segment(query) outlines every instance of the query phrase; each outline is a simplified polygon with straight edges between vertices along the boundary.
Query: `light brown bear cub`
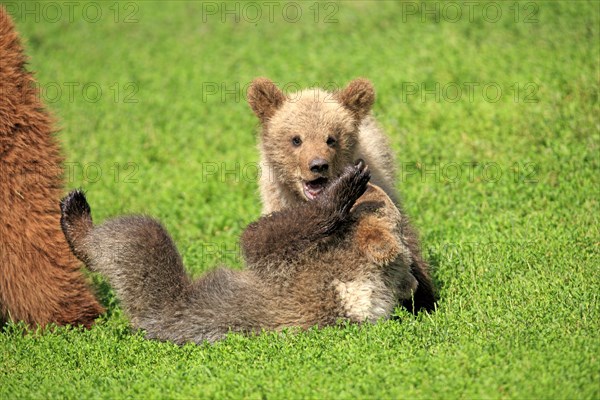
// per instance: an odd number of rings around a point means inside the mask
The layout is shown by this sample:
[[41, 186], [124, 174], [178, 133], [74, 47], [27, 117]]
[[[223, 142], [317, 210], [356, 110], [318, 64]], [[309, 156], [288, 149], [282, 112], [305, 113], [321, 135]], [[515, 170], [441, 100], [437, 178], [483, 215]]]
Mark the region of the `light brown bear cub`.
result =
[[[333, 93], [317, 88], [306, 89], [286, 96], [273, 82], [265, 78], [256, 78], [248, 89], [248, 99], [250, 106], [261, 122], [261, 130], [259, 146], [261, 161], [260, 192], [263, 204], [263, 215], [308, 201], [314, 201], [333, 179], [339, 176], [344, 169], [358, 159], [363, 159], [371, 170], [373, 184], [379, 186], [401, 210], [395, 186], [396, 179], [394, 157], [385, 135], [370, 112], [375, 100], [375, 94], [372, 84], [366, 79], [355, 79], [344, 89]], [[433, 310], [435, 301], [434, 291], [427, 263], [422, 259], [417, 235], [403, 214], [403, 232], [413, 259], [411, 270], [419, 284], [413, 299], [403, 301], [403, 306], [416, 313], [419, 309]]]

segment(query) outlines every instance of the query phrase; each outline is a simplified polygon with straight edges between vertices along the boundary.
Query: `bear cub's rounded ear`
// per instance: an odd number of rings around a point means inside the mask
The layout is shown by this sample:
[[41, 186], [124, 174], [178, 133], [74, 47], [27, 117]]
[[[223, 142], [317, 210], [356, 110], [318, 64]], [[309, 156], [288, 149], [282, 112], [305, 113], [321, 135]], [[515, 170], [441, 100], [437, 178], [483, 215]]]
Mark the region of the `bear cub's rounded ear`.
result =
[[282, 106], [286, 98], [283, 92], [270, 80], [266, 78], [260, 77], [253, 80], [248, 90], [247, 97], [248, 102], [253, 111], [263, 124], [274, 115], [278, 108]]
[[375, 100], [375, 92], [373, 86], [370, 81], [364, 78], [357, 78], [350, 82], [347, 87], [336, 93], [335, 95], [338, 101], [346, 108], [353, 113], [357, 119], [361, 119], [369, 113]]

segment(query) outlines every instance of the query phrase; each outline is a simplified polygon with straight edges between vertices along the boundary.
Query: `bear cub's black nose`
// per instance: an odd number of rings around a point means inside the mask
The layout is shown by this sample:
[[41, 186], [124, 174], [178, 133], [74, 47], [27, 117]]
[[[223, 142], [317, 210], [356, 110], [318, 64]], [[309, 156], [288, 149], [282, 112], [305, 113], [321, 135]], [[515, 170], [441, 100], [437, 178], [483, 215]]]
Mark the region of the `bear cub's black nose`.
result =
[[314, 173], [325, 173], [328, 169], [328, 162], [324, 159], [320, 158], [316, 158], [311, 161], [309, 165], [310, 171]]

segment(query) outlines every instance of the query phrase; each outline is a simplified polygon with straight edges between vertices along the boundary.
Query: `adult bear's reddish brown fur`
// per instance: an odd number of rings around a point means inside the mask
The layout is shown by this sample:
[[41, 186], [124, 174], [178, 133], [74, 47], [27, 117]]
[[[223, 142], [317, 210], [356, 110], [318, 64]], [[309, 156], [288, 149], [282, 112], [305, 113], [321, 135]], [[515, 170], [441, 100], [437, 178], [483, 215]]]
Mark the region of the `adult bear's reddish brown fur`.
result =
[[59, 204], [63, 183], [62, 158], [52, 130], [52, 121], [38, 97], [32, 74], [25, 69], [26, 58], [13, 24], [6, 11], [0, 6], [0, 322], [8, 320], [22, 320], [31, 325], [52, 323], [90, 326], [103, 309], [92, 294], [79, 268], [79, 263], [72, 255], [60, 227], [60, 211]]

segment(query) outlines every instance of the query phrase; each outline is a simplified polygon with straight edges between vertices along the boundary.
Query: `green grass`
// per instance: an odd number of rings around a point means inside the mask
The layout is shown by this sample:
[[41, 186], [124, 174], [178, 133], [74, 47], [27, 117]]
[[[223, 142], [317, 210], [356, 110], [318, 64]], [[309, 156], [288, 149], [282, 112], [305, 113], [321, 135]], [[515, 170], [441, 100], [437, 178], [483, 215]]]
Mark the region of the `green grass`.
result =
[[[474, 6], [472, 22], [466, 4], [455, 23], [455, 10], [438, 3], [442, 19], [412, 13], [415, 3], [363, 2], [320, 3], [319, 23], [315, 23], [313, 3], [301, 3], [302, 19], [294, 23], [285, 20], [277, 7], [271, 24], [264, 2], [260, 21], [221, 22], [221, 15], [205, 15], [199, 2], [120, 3], [116, 24], [113, 2], [102, 4], [102, 18], [93, 24], [81, 16], [85, 3], [77, 3], [71, 23], [65, 6], [58, 22], [48, 3], [39, 3], [40, 21], [22, 11], [35, 3], [6, 2], [13, 10], [46, 99], [60, 122], [63, 147], [73, 173], [67, 175], [68, 187], [85, 187], [97, 222], [121, 213], [142, 212], [161, 218], [176, 239], [191, 274], [198, 275], [221, 262], [238, 269], [237, 238], [247, 223], [259, 217], [260, 207], [252, 166], [257, 160], [256, 140], [257, 122], [240, 91], [255, 75], [302, 86], [332, 82], [340, 85], [359, 75], [372, 79], [378, 94], [374, 112], [390, 136], [401, 169], [398, 183], [408, 212], [421, 233], [426, 257], [431, 261], [441, 297], [437, 313], [413, 317], [399, 310], [400, 319], [371, 325], [334, 327], [297, 333], [268, 333], [250, 338], [234, 335], [215, 345], [176, 345], [143, 340], [143, 334], [131, 332], [114, 296], [98, 277], [93, 277], [109, 310], [90, 331], [62, 327], [23, 335], [22, 325], [8, 325], [0, 334], [0, 398], [160, 397], [241, 398], [600, 398], [600, 325], [599, 86], [600, 2], [537, 2], [514, 3], [502, 3], [502, 17], [496, 22], [493, 8], [482, 16], [484, 2]], [[238, 162], [239, 172], [224, 177], [209, 173], [214, 166], [233, 169]], [[415, 87], [436, 88], [441, 92], [439, 102], [433, 94], [411, 94]], [[239, 87], [238, 96], [206, 93], [216, 85], [232, 91]], [[88, 101], [96, 95], [90, 82], [103, 90], [97, 102]], [[71, 100], [67, 94], [70, 82], [79, 83]], [[457, 85], [464, 89], [461, 98], [453, 102]], [[136, 23], [122, 23], [131, 11]], [[332, 11], [337, 22], [322, 22]], [[472, 99], [465, 88], [476, 83]], [[524, 21], [537, 8], [534, 22]], [[62, 96], [50, 91], [59, 85]]]

